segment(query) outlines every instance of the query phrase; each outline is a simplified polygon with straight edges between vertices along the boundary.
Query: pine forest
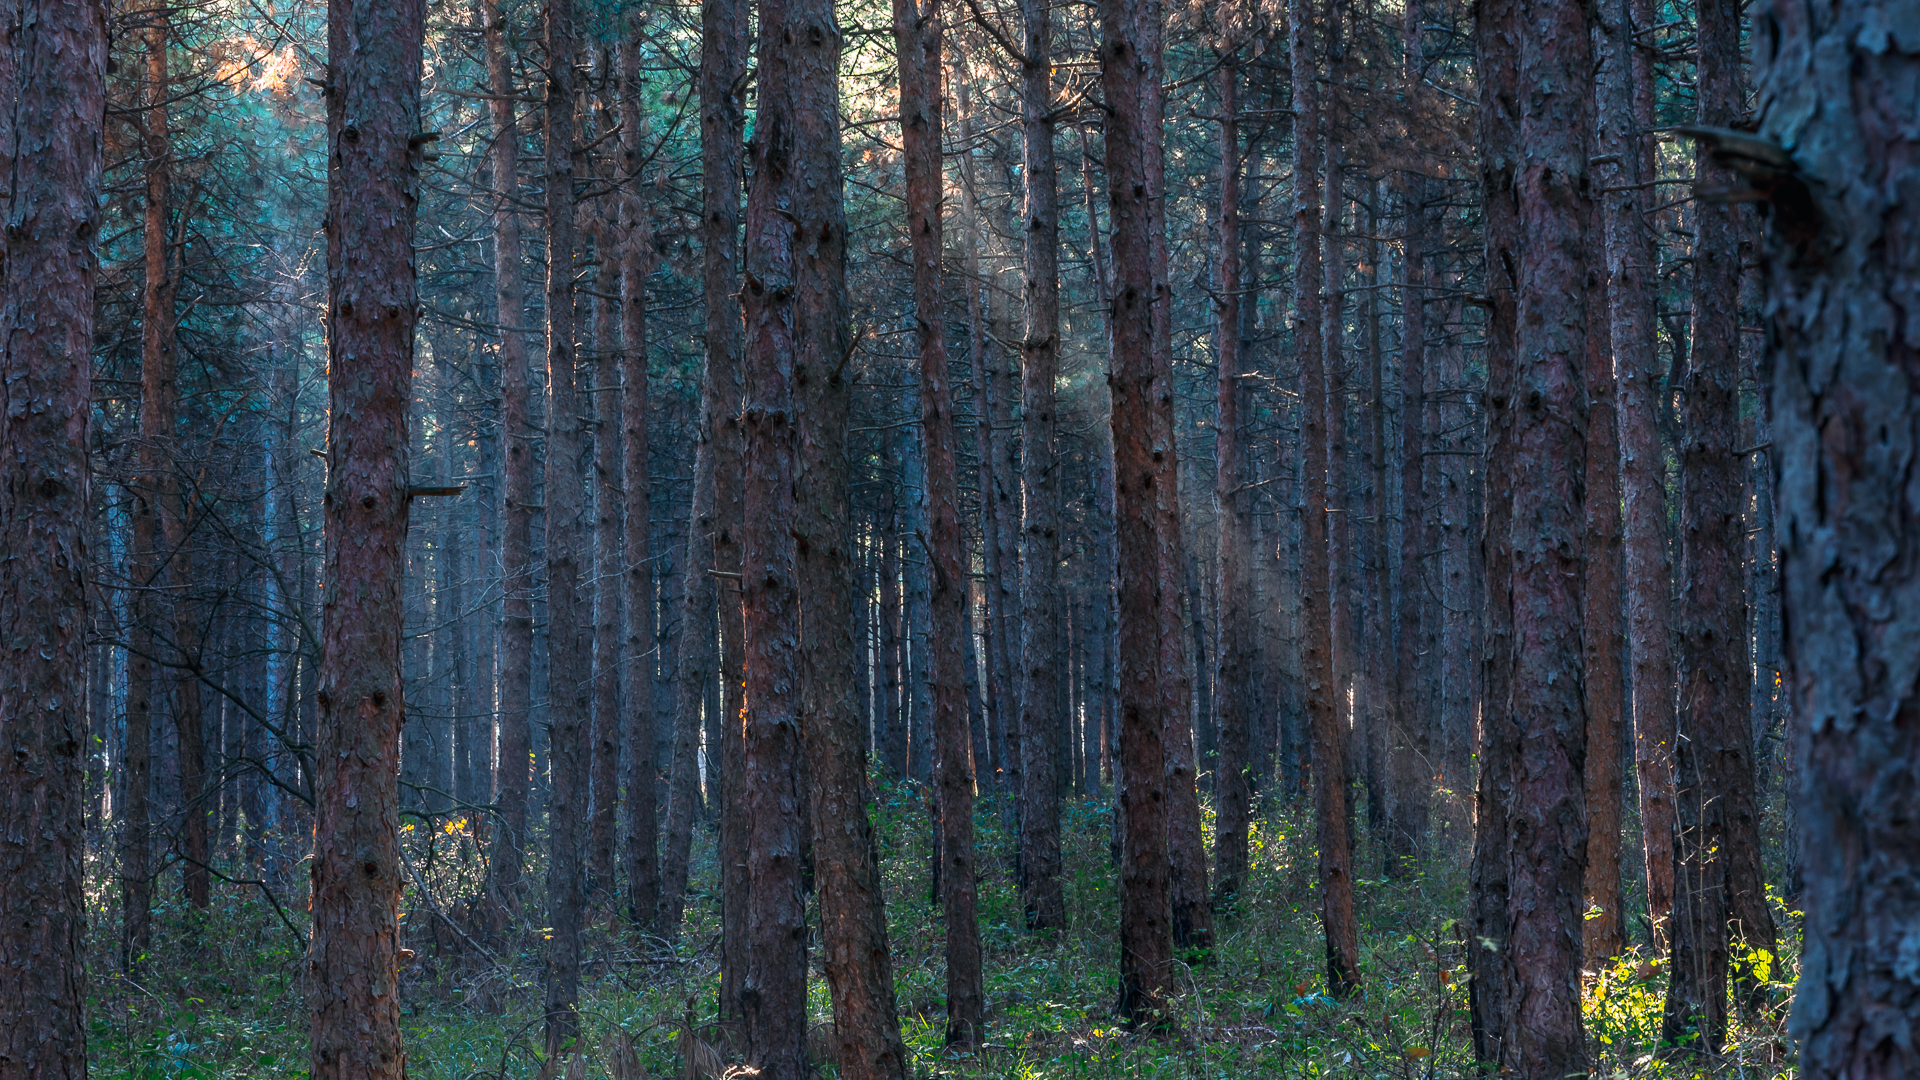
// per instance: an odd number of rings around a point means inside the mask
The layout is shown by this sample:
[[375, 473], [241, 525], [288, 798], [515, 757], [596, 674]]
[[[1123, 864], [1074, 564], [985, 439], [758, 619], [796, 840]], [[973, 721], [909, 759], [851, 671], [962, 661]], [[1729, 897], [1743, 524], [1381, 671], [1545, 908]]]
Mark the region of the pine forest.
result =
[[1913, 1080], [1920, 1075], [1920, 5], [1901, 0], [0, 0], [0, 1080], [1243, 1080]]

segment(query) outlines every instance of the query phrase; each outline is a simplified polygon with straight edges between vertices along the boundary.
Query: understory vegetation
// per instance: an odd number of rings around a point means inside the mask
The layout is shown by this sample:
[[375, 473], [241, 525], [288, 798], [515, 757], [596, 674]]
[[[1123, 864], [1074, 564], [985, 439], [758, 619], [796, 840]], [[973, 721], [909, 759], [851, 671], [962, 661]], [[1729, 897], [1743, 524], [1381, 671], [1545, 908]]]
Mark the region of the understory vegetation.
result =
[[[1080, 1080], [1086, 1078], [1376, 1077], [1426, 1080], [1477, 1075], [1469, 1026], [1469, 979], [1459, 913], [1465, 907], [1468, 825], [1462, 801], [1441, 795], [1430, 857], [1389, 877], [1372, 842], [1362, 838], [1354, 852], [1364, 994], [1345, 1003], [1326, 996], [1310, 808], [1269, 797], [1254, 825], [1251, 888], [1219, 921], [1215, 947], [1181, 954], [1166, 1031], [1130, 1033], [1114, 1018], [1117, 900], [1110, 803], [1083, 798], [1066, 804], [1063, 822], [1071, 930], [1048, 941], [1024, 931], [1010, 838], [997, 801], [983, 798], [978, 818], [981, 858], [980, 916], [989, 1014], [988, 1040], [977, 1052], [953, 1053], [943, 1045], [943, 935], [930, 879], [924, 790], [896, 784], [876, 790], [875, 809], [901, 1024], [915, 1076]], [[96, 1078], [203, 1080], [306, 1076], [308, 1050], [303, 945], [303, 864], [269, 870], [261, 885], [227, 884], [202, 922], [179, 902], [156, 910], [157, 946], [145, 985], [130, 985], [110, 962], [118, 917], [98, 889], [90, 920], [94, 976], [90, 1057]], [[469, 817], [404, 824], [410, 881], [403, 905], [406, 946], [415, 952], [402, 977], [403, 1023], [410, 1080], [532, 1080], [553, 1075], [542, 1052], [542, 927], [526, 923], [504, 948], [489, 948], [474, 920], [484, 870]], [[687, 920], [678, 942], [640, 940], [602, 904], [589, 932], [580, 1011], [589, 1053], [575, 1058], [582, 1078], [684, 1077], [688, 1050], [701, 1069], [732, 1060], [738, 1034], [715, 1021], [720, 945], [712, 827], [696, 832], [696, 873]], [[1639, 943], [1605, 970], [1585, 973], [1584, 1000], [1594, 1078], [1794, 1077], [1782, 1028], [1797, 966], [1797, 914], [1772, 895], [1784, 932], [1781, 956], [1736, 957], [1736, 969], [1764, 982], [1771, 1011], [1736, 1017], [1723, 1058], [1715, 1064], [1660, 1052], [1666, 976], [1646, 945], [1644, 918], [1631, 919]], [[832, 1014], [816, 947], [810, 981], [811, 1050], [820, 1076], [836, 1075], [823, 1038]], [[540, 910], [537, 890], [523, 910]]]

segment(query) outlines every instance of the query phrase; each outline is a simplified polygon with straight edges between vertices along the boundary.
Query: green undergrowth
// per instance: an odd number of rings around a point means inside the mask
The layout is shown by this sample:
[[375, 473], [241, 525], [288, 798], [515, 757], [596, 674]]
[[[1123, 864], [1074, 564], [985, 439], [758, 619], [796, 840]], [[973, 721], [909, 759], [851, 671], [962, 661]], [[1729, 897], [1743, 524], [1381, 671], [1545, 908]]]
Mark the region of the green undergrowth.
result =
[[[1251, 883], [1232, 910], [1220, 914], [1214, 948], [1181, 956], [1163, 1032], [1150, 1036], [1129, 1032], [1115, 1020], [1117, 877], [1111, 858], [1111, 807], [1103, 800], [1071, 801], [1063, 824], [1070, 930], [1046, 941], [1025, 932], [1013, 872], [1014, 847], [993, 799], [982, 800], [978, 819], [981, 927], [989, 1015], [987, 1044], [963, 1055], [944, 1047], [942, 923], [931, 900], [924, 792], [901, 784], [877, 790], [875, 816], [887, 889], [897, 1000], [914, 1076], [1052, 1080], [1111, 1077], [1228, 1080], [1247, 1077], [1358, 1077], [1427, 1080], [1482, 1075], [1471, 1061], [1464, 934], [1466, 836], [1457, 807], [1436, 814], [1435, 856], [1388, 877], [1364, 840], [1355, 851], [1364, 994], [1344, 1003], [1326, 997], [1310, 817], [1300, 808], [1270, 803], [1254, 827]], [[280, 912], [261, 886], [222, 886], [213, 911], [201, 915], [169, 903], [156, 911], [155, 947], [137, 984], [120, 973], [117, 892], [95, 865], [91, 1054], [94, 1076], [143, 1080], [215, 1080], [306, 1075], [302, 864], [262, 872]], [[403, 979], [403, 1019], [411, 1080], [535, 1080], [552, 1074], [540, 1051], [541, 926], [530, 924], [492, 947], [481, 940], [467, 903], [480, 882], [479, 842], [466, 821], [415, 821], [405, 834], [410, 880], [402, 926], [415, 956]], [[588, 931], [582, 1010], [588, 1077], [635, 1080], [616, 1060], [622, 1035], [645, 1077], [678, 1077], [688, 1034], [723, 1057], [738, 1040], [716, 1020], [719, 930], [711, 829], [701, 830], [686, 925], [676, 943], [640, 941], [610, 914]], [[1777, 1008], [1738, 1020], [1724, 1059], [1710, 1064], [1659, 1052], [1665, 975], [1641, 947], [1585, 981], [1588, 1030], [1595, 1078], [1792, 1077], [1778, 1028], [1795, 961], [1790, 941], [1783, 954], [1742, 957]], [[816, 951], [808, 1005], [822, 1052], [831, 1010]], [[174, 878], [162, 878], [160, 893], [175, 896]], [[526, 910], [539, 910], [537, 883]]]

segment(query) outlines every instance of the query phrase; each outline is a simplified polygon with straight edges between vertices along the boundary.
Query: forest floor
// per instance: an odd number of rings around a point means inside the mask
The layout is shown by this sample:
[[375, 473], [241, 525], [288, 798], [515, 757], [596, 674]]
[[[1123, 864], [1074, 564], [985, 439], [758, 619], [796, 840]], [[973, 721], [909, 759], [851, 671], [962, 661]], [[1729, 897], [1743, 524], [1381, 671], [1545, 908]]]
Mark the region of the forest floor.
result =
[[[1360, 1077], [1435, 1080], [1473, 1075], [1461, 916], [1465, 909], [1467, 832], [1462, 812], [1435, 814], [1434, 857], [1391, 878], [1363, 839], [1355, 855], [1364, 994], [1346, 1003], [1325, 997], [1310, 815], [1275, 803], [1255, 825], [1251, 882], [1238, 910], [1219, 920], [1215, 948], [1179, 961], [1171, 1035], [1131, 1035], [1115, 1021], [1117, 884], [1109, 852], [1111, 809], [1092, 799], [1068, 802], [1064, 824], [1070, 931], [1043, 942], [1023, 931], [1007, 833], [986, 799], [980, 813], [981, 912], [990, 1034], [986, 1046], [962, 1055], [944, 1048], [942, 925], [929, 895], [927, 819], [918, 793], [896, 786], [878, 792], [876, 818], [886, 880], [897, 995], [914, 1076], [1074, 1080], [1104, 1078]], [[119, 975], [117, 890], [94, 878], [91, 1065], [94, 1077], [163, 1080], [305, 1076], [307, 1047], [300, 945], [304, 898], [281, 898], [283, 917], [256, 887], [222, 886], [214, 912], [196, 918], [174, 905], [156, 911], [156, 949], [140, 987]], [[540, 953], [535, 932], [516, 955], [493, 955], [459, 931], [480, 864], [465, 821], [443, 819], [406, 825], [410, 876], [403, 926], [416, 956], [402, 983], [409, 1080], [551, 1080], [540, 1059]], [[696, 873], [685, 932], [676, 951], [647, 948], [606, 918], [590, 933], [581, 1006], [591, 1064], [577, 1080], [680, 1076], [686, 1035], [724, 1051], [729, 1033], [714, 1023], [719, 932], [710, 828], [696, 836]], [[1587, 982], [1587, 1022], [1594, 1078], [1792, 1077], [1776, 1015], [1738, 1022], [1722, 1062], [1662, 1061], [1657, 1052], [1665, 979], [1642, 946]], [[1783, 1014], [1794, 973], [1798, 919], [1782, 911], [1783, 957], [1758, 966]], [[831, 1011], [816, 949], [809, 1008], [822, 1046]], [[282, 874], [290, 882], [304, 877], [304, 864]]]

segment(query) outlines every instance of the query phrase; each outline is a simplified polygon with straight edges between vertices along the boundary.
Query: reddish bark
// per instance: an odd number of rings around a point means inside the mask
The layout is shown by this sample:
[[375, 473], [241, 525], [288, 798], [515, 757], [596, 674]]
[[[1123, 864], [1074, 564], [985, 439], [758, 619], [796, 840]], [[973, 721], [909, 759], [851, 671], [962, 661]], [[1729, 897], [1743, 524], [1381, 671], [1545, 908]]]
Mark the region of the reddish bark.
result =
[[[868, 807], [865, 715], [857, 709], [853, 685], [864, 672], [847, 613], [856, 602], [847, 441], [849, 402], [854, 383], [846, 368], [858, 341], [849, 339], [845, 280], [846, 224], [838, 149], [841, 143], [837, 83], [830, 77], [800, 79], [795, 118], [800, 143], [813, 148], [811, 174], [820, 178], [789, 205], [803, 233], [820, 239], [805, 250], [797, 311], [804, 320], [797, 363], [801, 485], [799, 560], [804, 679], [802, 726], [807, 746], [822, 957], [833, 1005], [833, 1041], [840, 1076], [853, 1080], [906, 1080], [908, 1061], [897, 1018], [882, 885]], [[814, 73], [838, 70], [838, 41], [812, 58]]]
[[1359, 990], [1357, 927], [1353, 914], [1351, 860], [1345, 794], [1345, 756], [1335, 692], [1328, 508], [1332, 502], [1327, 435], [1330, 406], [1321, 296], [1319, 148], [1320, 128], [1319, 100], [1312, 84], [1317, 67], [1313, 36], [1312, 0], [1290, 0], [1288, 26], [1294, 113], [1293, 230], [1296, 254], [1293, 288], [1294, 335], [1302, 366], [1303, 517], [1301, 566], [1305, 680], [1311, 744], [1319, 886], [1329, 993], [1341, 998]]
[[1119, 797], [1122, 839], [1120, 882], [1120, 983], [1117, 1013], [1132, 1026], [1154, 1027], [1170, 1022], [1164, 1013], [1172, 977], [1172, 916], [1168, 862], [1166, 737], [1162, 626], [1162, 549], [1157, 526], [1164, 448], [1155, 445], [1155, 314], [1165, 310], [1156, 303], [1151, 245], [1156, 218], [1150, 205], [1161, 193], [1149, 188], [1148, 145], [1158, 143], [1159, 129], [1145, 99], [1159, 96], [1159, 7], [1153, 0], [1108, 0], [1100, 6], [1100, 60], [1108, 110], [1105, 141], [1114, 277], [1110, 307], [1112, 426], [1115, 467], [1115, 512], [1119, 607]]
[[521, 140], [516, 131], [515, 89], [506, 48], [507, 25], [496, 0], [482, 2], [494, 138], [490, 165], [498, 201], [494, 210], [496, 320], [500, 336], [498, 358], [501, 390], [502, 492], [501, 551], [503, 580], [498, 701], [499, 744], [493, 791], [499, 814], [499, 837], [489, 857], [489, 891], [498, 905], [496, 934], [508, 916], [517, 912], [525, 887], [524, 870], [531, 747], [529, 724], [533, 630], [532, 603], [533, 432], [529, 419], [529, 371], [523, 323], [526, 315], [520, 224], [513, 202], [518, 196], [518, 158]]
[[404, 0], [377, 9], [329, 11], [330, 82], [326, 94], [329, 141], [328, 276], [329, 409], [322, 658], [316, 694], [319, 716], [308, 995], [311, 1012], [312, 1074], [317, 1080], [400, 1080], [406, 1069], [399, 1025], [398, 904], [403, 883], [398, 834], [398, 762], [404, 703], [400, 660], [408, 505], [409, 448], [406, 436], [418, 311], [413, 242], [420, 147], [418, 132], [425, 4]]
[[1598, 120], [1602, 183], [1608, 190], [1601, 195], [1608, 266], [1608, 303], [1618, 391], [1616, 421], [1620, 439], [1625, 598], [1630, 655], [1636, 774], [1645, 849], [1649, 914], [1657, 947], [1663, 947], [1674, 900], [1673, 827], [1674, 674], [1664, 464], [1656, 416], [1658, 388], [1653, 286], [1656, 259], [1642, 213], [1648, 205], [1639, 186], [1651, 174], [1650, 143], [1637, 133], [1651, 126], [1651, 74], [1644, 50], [1633, 46], [1633, 35], [1651, 27], [1646, 0], [1630, 0], [1625, 4], [1600, 4], [1604, 50]]
[[[1663, 1040], [1717, 1055], [1725, 1035], [1727, 990], [1732, 944], [1728, 927], [1741, 889], [1764, 893], [1758, 862], [1759, 823], [1755, 797], [1747, 627], [1743, 462], [1735, 450], [1740, 437], [1738, 313], [1741, 278], [1741, 209], [1723, 202], [1705, 202], [1696, 208], [1690, 363], [1681, 383], [1681, 573], [1678, 625], [1680, 696], [1676, 746], [1676, 901]], [[1697, 118], [1703, 126], [1731, 128], [1744, 114], [1739, 4], [1718, 0], [1698, 6]], [[1711, 148], [1701, 147], [1696, 157], [1696, 178], [1706, 188], [1732, 186], [1737, 174], [1713, 161]], [[1774, 950], [1772, 918], [1763, 903], [1749, 907], [1758, 916], [1740, 927], [1750, 946]]]
[[1068, 918], [1061, 881], [1060, 810], [1056, 767], [1061, 754], [1059, 700], [1061, 593], [1058, 577], [1060, 494], [1055, 391], [1060, 347], [1058, 247], [1059, 217], [1052, 108], [1052, 18], [1043, 0], [1024, 0], [1022, 49], [1023, 171], [1026, 200], [1023, 215], [1026, 323], [1021, 348], [1021, 462], [1024, 511], [1020, 593], [1022, 604], [1019, 746], [1021, 755], [1021, 874], [1027, 923], [1035, 931], [1064, 931]]
[[550, 1056], [572, 1052], [581, 1032], [577, 1012], [586, 870], [582, 824], [589, 808], [588, 725], [590, 719], [589, 632], [591, 605], [586, 593], [589, 550], [585, 524], [582, 413], [576, 378], [576, 331], [573, 285], [576, 239], [574, 179], [578, 154], [574, 91], [575, 36], [571, 0], [547, 0], [545, 21], [547, 76], [544, 128], [548, 246], [546, 297], [548, 378], [547, 385], [545, 480], [546, 559], [548, 594], [548, 832], [550, 847], [546, 880], [548, 937], [544, 996], [546, 1048]]
[[[940, 158], [943, 96], [942, 56], [943, 24], [939, 0], [893, 0], [894, 31], [900, 66], [900, 112], [919, 359], [920, 427], [924, 456], [930, 623], [928, 669], [936, 759], [934, 779], [940, 841], [939, 887], [946, 937], [948, 1044], [973, 1047], [984, 1038], [984, 1001], [979, 943], [973, 826], [973, 776], [964, 677], [968, 581], [959, 514], [955, 441], [941, 293], [943, 175]], [[1021, 697], [1032, 704], [1036, 696], [1029, 688]], [[1033, 728], [1022, 722], [1031, 746]], [[1029, 784], [1034, 779], [1029, 756]]]
[[[806, 960], [801, 870], [803, 818], [799, 720], [793, 686], [803, 674], [795, 535], [797, 453], [795, 423], [801, 388], [820, 378], [839, 381], [852, 351], [828, 352], [845, 334], [841, 278], [832, 271], [844, 257], [845, 232], [839, 207], [838, 68], [842, 38], [827, 0], [763, 0], [760, 6], [759, 95], [746, 222], [746, 271], [742, 299], [748, 339], [742, 582], [746, 630], [745, 785], [751, 908], [747, 975], [741, 996], [747, 1039], [747, 1060], [763, 1080], [799, 1080], [805, 1074]], [[818, 459], [833, 470], [845, 469], [843, 460]], [[844, 626], [848, 612], [839, 608], [835, 620]]]
[[1761, 136], [1780, 149], [1761, 169], [1736, 158], [1757, 191], [1770, 197], [1768, 246], [1774, 417], [1786, 641], [1796, 700], [1793, 715], [1800, 757], [1796, 802], [1805, 884], [1804, 952], [1791, 1023], [1804, 1078], [1874, 1080], [1920, 1075], [1920, 895], [1915, 892], [1914, 822], [1920, 819], [1920, 695], [1916, 695], [1914, 616], [1920, 609], [1920, 520], [1911, 490], [1916, 418], [1920, 411], [1911, 375], [1920, 343], [1914, 296], [1920, 277], [1920, 198], [1915, 197], [1913, 102], [1920, 55], [1911, 22], [1889, 21], [1885, 7], [1849, 0], [1797, 6], [1773, 0], [1756, 11], [1754, 49]]
[[0, 157], [10, 181], [5, 203], [7, 227], [0, 245], [0, 500], [0, 550], [7, 552], [7, 571], [1, 578], [0, 740], [8, 747], [0, 768], [0, 953], [0, 1071], [10, 1077], [81, 1080], [87, 1075], [84, 959], [84, 766], [86, 745], [86, 536], [90, 499], [87, 455], [96, 262], [93, 247], [99, 220], [107, 20], [103, 3], [32, 2], [14, 5], [10, 30], [0, 49], [0, 93], [11, 106], [0, 128]]
[[1586, 742], [1582, 640], [1585, 434], [1586, 242], [1589, 221], [1587, 103], [1590, 51], [1584, 6], [1572, 0], [1522, 0], [1518, 81], [1529, 90], [1520, 101], [1518, 145], [1526, 148], [1515, 181], [1521, 245], [1512, 421], [1511, 600], [1513, 642], [1510, 710], [1516, 732], [1508, 845], [1511, 936], [1507, 954], [1517, 990], [1508, 1019], [1506, 1062], [1519, 1077], [1558, 1078], [1586, 1071], [1580, 995], [1583, 884], [1587, 827], [1583, 770]]
[[169, 268], [168, 215], [172, 160], [167, 101], [171, 92], [166, 51], [169, 33], [166, 19], [160, 17], [144, 34], [147, 53], [147, 110], [144, 116], [147, 196], [144, 216], [141, 411], [128, 576], [139, 587], [131, 596], [127, 654], [128, 678], [122, 796], [119, 809], [123, 918], [123, 970], [138, 982], [150, 943], [152, 884], [151, 857], [151, 758], [156, 626], [162, 610], [154, 591], [164, 584], [171, 548], [163, 542], [163, 516], [177, 512], [178, 497], [168, 457], [174, 431], [177, 394], [174, 363], [175, 280]]

